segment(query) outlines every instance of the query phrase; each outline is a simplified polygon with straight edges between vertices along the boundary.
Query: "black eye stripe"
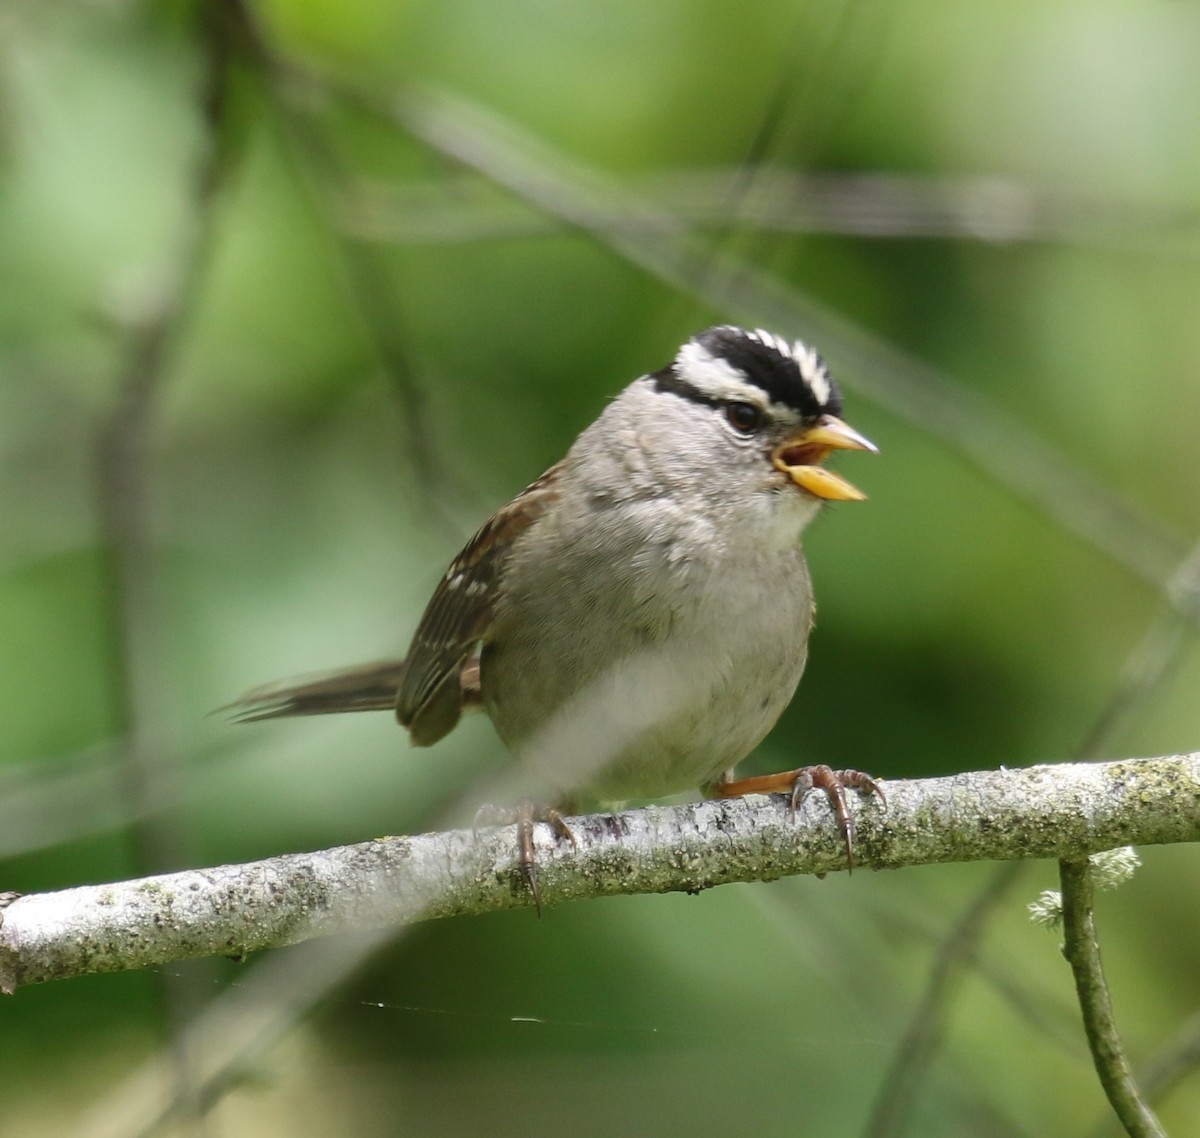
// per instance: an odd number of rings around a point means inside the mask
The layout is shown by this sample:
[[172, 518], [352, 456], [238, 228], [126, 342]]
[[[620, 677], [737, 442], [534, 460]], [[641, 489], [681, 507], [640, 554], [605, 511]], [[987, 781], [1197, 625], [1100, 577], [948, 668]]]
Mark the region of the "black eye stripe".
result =
[[768, 413], [756, 405], [748, 402], [712, 396], [700, 391], [677, 374], [673, 366], [669, 366], [649, 376], [658, 391], [673, 394], [692, 402], [721, 410], [729, 423], [738, 433], [748, 436], [760, 430], [768, 419]]
[[650, 376], [658, 391], [670, 393], [694, 402], [717, 406], [721, 401], [708, 396], [701, 392], [690, 383], [683, 380], [676, 371], [674, 365], [669, 365]]

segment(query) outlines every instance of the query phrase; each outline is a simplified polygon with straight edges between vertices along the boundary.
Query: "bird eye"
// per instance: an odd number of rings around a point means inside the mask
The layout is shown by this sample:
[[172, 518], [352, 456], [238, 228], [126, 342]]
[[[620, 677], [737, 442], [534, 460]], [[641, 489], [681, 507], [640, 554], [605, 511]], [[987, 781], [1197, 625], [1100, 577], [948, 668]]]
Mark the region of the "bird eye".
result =
[[761, 426], [762, 420], [762, 413], [759, 408], [751, 404], [743, 402], [728, 402], [724, 409], [727, 420], [733, 428], [742, 434], [751, 434]]

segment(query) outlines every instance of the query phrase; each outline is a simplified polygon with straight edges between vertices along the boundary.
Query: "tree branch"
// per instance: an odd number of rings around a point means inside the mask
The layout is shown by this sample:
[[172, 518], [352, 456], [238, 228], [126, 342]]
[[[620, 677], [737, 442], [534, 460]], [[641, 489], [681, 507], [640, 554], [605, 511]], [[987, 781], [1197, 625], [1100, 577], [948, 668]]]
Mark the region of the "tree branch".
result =
[[[466, 830], [387, 838], [316, 852], [20, 897], [0, 911], [0, 991], [64, 977], [148, 966], [186, 957], [220, 954], [235, 956], [325, 935], [532, 905], [517, 870], [512, 827], [473, 834]], [[947, 862], [1080, 857], [1115, 846], [1200, 840], [1200, 753], [1151, 759], [1045, 766], [887, 783], [888, 810], [867, 799], [856, 801], [858, 865], [877, 869]], [[755, 796], [569, 819], [579, 850], [556, 842], [547, 826], [537, 827], [540, 886], [545, 904], [606, 895], [700, 890], [735, 881], [770, 880], [793, 874], [821, 874], [845, 868], [844, 845], [827, 805], [812, 795], [793, 821], [782, 797]]]

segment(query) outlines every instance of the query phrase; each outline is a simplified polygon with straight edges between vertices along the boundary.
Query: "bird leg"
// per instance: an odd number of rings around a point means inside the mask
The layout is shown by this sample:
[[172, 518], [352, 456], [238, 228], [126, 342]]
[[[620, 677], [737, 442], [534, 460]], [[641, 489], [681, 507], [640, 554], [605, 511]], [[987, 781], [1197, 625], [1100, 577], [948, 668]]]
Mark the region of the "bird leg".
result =
[[716, 797], [726, 798], [756, 793], [785, 793], [789, 795], [789, 815], [793, 817], [809, 792], [815, 789], [823, 792], [836, 818], [846, 848], [848, 869], [853, 869], [855, 826], [854, 819], [848, 808], [845, 791], [849, 788], [877, 796], [885, 810], [887, 805], [884, 791], [873, 778], [854, 769], [834, 770], [823, 763], [774, 774], [735, 779], [727, 772], [711, 786], [710, 791]]
[[566, 823], [563, 812], [558, 808], [538, 805], [531, 798], [520, 799], [516, 809], [500, 808], [490, 804], [483, 804], [476, 813], [472, 829], [476, 835], [481, 824], [516, 824], [518, 861], [520, 875], [532, 894], [538, 916], [541, 916], [541, 898], [538, 882], [538, 869], [533, 839], [534, 827], [537, 822], [545, 822], [551, 827], [557, 839], [569, 841], [574, 850], [578, 848], [574, 834]]

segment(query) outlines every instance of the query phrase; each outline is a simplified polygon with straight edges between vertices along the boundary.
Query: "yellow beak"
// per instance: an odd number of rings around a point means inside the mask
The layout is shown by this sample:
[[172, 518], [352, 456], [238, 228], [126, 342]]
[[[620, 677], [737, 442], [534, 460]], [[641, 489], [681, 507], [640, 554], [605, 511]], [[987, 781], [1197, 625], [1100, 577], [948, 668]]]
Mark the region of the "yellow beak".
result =
[[878, 454], [878, 448], [865, 437], [835, 416], [825, 414], [814, 424], [787, 440], [773, 451], [772, 460], [776, 469], [788, 475], [795, 485], [820, 499], [856, 501], [865, 500], [866, 495], [842, 477], [819, 465], [832, 450], [860, 450]]

